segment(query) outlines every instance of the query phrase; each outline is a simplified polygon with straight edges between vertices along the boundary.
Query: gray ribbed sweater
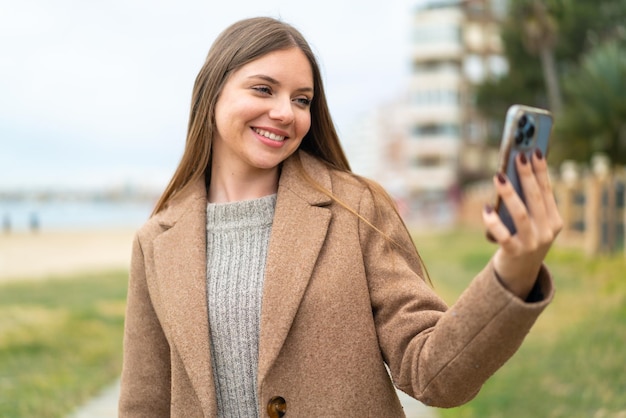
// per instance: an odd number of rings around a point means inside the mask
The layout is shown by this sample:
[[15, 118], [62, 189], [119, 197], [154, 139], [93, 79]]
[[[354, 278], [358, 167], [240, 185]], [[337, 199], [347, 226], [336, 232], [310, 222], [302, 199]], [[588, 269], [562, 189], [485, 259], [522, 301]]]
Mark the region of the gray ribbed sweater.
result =
[[216, 389], [218, 416], [226, 418], [236, 417], [247, 418], [259, 415], [257, 393], [258, 347], [262, 293], [266, 258], [276, 199], [276, 194], [257, 199], [228, 203], [207, 205], [207, 293], [212, 365]]

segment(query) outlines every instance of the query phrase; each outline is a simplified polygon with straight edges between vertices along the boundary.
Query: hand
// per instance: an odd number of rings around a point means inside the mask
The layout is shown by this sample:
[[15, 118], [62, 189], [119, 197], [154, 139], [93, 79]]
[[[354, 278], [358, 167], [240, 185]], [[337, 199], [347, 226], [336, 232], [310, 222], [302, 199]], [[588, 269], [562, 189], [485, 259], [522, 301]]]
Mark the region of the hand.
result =
[[488, 232], [499, 245], [493, 260], [495, 270], [505, 287], [524, 300], [533, 286], [547, 252], [563, 226], [563, 222], [557, 208], [549, 177], [547, 163], [540, 151], [536, 150], [529, 162], [524, 153], [519, 154], [516, 160], [517, 171], [527, 204], [522, 201], [509, 181], [502, 173], [494, 177], [495, 189], [510, 213], [518, 232], [513, 236], [490, 206], [483, 211], [483, 220]]

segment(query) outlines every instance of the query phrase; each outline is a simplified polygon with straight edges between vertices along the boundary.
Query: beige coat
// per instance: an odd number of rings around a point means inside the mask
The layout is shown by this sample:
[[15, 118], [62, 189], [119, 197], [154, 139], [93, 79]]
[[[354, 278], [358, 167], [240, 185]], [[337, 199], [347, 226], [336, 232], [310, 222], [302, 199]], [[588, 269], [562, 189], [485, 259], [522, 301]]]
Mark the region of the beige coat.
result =
[[[286, 403], [286, 417], [400, 417], [404, 415], [385, 366], [389, 365], [396, 387], [427, 404], [448, 407], [464, 403], [476, 395], [484, 381], [512, 355], [553, 294], [551, 278], [544, 268], [537, 279], [546, 298], [538, 303], [526, 303], [505, 290], [496, 277], [490, 262], [474, 279], [467, 290], [450, 309], [420, 277], [420, 266], [413, 252], [395, 251], [389, 240], [298, 176], [293, 156], [283, 164], [268, 255], [263, 293], [258, 373], [258, 388], [261, 416], [265, 416], [269, 402], [278, 398]], [[211, 366], [206, 293], [206, 190], [202, 181], [149, 221], [138, 231], [133, 250], [126, 319], [120, 417], [216, 417], [216, 400]], [[308, 173], [341, 200], [407, 248], [412, 244], [405, 228], [388, 204], [374, 205], [370, 192], [350, 175], [330, 170], [306, 153], [298, 153]]]

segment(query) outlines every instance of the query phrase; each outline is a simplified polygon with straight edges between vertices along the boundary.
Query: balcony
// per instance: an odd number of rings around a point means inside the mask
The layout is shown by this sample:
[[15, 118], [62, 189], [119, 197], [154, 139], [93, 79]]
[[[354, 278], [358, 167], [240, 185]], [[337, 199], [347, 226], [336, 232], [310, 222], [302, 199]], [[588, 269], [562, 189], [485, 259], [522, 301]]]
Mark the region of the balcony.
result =
[[464, 48], [461, 42], [434, 42], [429, 44], [425, 44], [415, 45], [412, 49], [411, 55], [413, 62], [419, 63], [423, 62], [444, 61], [460, 61], [464, 54]]

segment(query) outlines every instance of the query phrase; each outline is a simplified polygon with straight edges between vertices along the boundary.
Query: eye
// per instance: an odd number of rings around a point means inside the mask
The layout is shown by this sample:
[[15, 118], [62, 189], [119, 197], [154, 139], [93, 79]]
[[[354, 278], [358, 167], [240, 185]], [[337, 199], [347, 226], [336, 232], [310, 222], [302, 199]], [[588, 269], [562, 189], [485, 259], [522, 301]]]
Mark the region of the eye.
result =
[[294, 99], [294, 101], [298, 104], [303, 107], [308, 107], [311, 105], [312, 99], [310, 99], [307, 97], [299, 97]]
[[266, 95], [270, 95], [272, 92], [271, 88], [270, 87], [261, 85], [262, 86], [253, 86], [252, 89], [262, 94]]

